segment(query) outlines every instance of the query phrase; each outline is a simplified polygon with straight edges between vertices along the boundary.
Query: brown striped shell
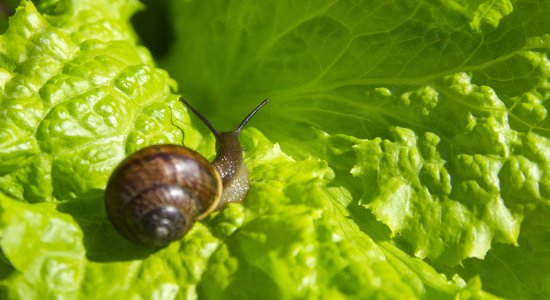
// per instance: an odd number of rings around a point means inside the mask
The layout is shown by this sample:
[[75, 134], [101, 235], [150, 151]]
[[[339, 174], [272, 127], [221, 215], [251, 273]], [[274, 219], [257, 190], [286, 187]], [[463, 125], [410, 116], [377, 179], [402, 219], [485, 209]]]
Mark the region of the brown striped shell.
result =
[[187, 148], [176, 145], [156, 145], [139, 150], [120, 163], [113, 173], [106, 188], [105, 197], [106, 211], [114, 227], [127, 239], [146, 246], [161, 247], [181, 238], [192, 226], [195, 221], [201, 219], [218, 206], [222, 192], [222, 181], [219, 174], [206, 159], [196, 152]]

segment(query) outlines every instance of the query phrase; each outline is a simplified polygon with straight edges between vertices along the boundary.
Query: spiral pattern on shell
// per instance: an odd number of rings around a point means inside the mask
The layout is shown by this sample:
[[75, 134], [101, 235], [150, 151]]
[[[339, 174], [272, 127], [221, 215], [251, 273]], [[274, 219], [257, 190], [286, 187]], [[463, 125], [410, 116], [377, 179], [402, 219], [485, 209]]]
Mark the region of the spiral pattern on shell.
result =
[[146, 246], [161, 247], [181, 238], [192, 226], [194, 222], [207, 214], [216, 207], [222, 193], [222, 183], [219, 175], [206, 159], [196, 152], [185, 147], [174, 145], [154, 145], [140, 150], [126, 158], [116, 169], [110, 179], [105, 192], [106, 206], [107, 213], [114, 227], [125, 237], [130, 240]]

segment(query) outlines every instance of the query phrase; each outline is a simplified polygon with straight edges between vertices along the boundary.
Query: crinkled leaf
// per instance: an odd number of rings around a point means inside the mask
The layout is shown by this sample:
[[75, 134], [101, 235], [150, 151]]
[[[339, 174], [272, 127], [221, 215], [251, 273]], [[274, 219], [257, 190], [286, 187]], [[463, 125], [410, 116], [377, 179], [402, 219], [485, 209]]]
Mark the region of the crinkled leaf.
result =
[[[162, 63], [177, 80], [185, 83], [184, 89], [191, 97], [221, 103], [234, 100], [251, 103], [265, 96], [271, 96], [270, 117], [257, 120], [258, 127], [270, 138], [278, 140], [285, 151], [297, 159], [313, 156], [325, 160], [336, 173], [333, 183], [353, 193], [346, 209], [353, 210], [356, 204], [369, 210], [376, 219], [388, 227], [388, 235], [412, 256], [426, 259], [449, 277], [457, 273], [465, 259], [485, 257], [493, 248], [503, 244], [522, 248], [522, 221], [534, 210], [549, 206], [550, 194], [550, 129], [548, 120], [550, 64], [548, 60], [550, 2], [525, 0], [521, 1], [430, 1], [400, 2], [374, 1], [243, 2], [188, 3], [173, 1], [174, 27], [178, 36], [173, 53]], [[502, 296], [515, 294], [490, 284], [491, 291]], [[354, 214], [350, 219], [361, 225], [366, 214]], [[214, 114], [224, 105], [203, 106]], [[218, 114], [221, 123], [231, 111]], [[241, 8], [248, 5], [253, 13]]]
[[[66, 1], [23, 2], [0, 40], [0, 231], [1, 235], [0, 288], [2, 298], [62, 297], [67, 298], [316, 298], [438, 298], [493, 298], [482, 289], [510, 298], [547, 296], [544, 246], [549, 234], [540, 220], [548, 219], [549, 179], [548, 58], [549, 3], [543, 1], [407, 2], [331, 1], [252, 1], [172, 2], [169, 12], [177, 42], [162, 64], [182, 84], [182, 92], [220, 127], [230, 126], [266, 95], [272, 102], [252, 121], [262, 132], [247, 128], [241, 136], [253, 186], [244, 205], [233, 205], [197, 224], [183, 240], [159, 251], [141, 248], [121, 238], [105, 218], [102, 192], [111, 170], [125, 155], [151, 143], [182, 142], [212, 157], [212, 138], [203, 137], [192, 128], [173, 91], [176, 83], [154, 64], [146, 49], [138, 46], [128, 19], [139, 6], [135, 1]], [[509, 270], [506, 277], [492, 268]], [[514, 264], [524, 254], [525, 265]], [[525, 274], [528, 266], [537, 276]]]
[[518, 243], [521, 247], [515, 247], [511, 245], [496, 245], [483, 260], [477, 259], [466, 260], [463, 271], [465, 275], [478, 274], [483, 281], [484, 288], [505, 291], [506, 297], [510, 299], [545, 299], [550, 297], [550, 254], [549, 236], [550, 232], [548, 220], [548, 207], [534, 211], [526, 217], [522, 224], [521, 233]]
[[11, 19], [9, 28], [0, 38], [1, 59], [0, 78], [1, 105], [0, 130], [0, 192], [31, 202], [77, 199], [104, 187], [112, 166], [127, 154], [146, 144], [174, 141], [181, 138], [181, 131], [171, 123], [172, 112], [165, 102], [176, 100], [169, 92], [175, 85], [164, 71], [152, 66], [152, 60], [145, 49], [136, 45], [134, 35], [128, 26], [129, 15], [138, 7], [138, 3], [121, 1], [102, 5], [85, 1], [64, 1], [54, 8], [62, 7], [64, 11], [53, 14], [45, 6], [43, 15], [29, 2], [24, 2]]

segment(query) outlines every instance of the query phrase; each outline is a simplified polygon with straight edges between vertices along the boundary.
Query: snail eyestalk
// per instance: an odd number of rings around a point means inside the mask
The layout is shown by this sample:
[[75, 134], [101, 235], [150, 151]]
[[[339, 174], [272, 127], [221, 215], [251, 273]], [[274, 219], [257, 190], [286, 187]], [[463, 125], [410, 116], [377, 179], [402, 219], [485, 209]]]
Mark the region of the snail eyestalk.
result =
[[218, 136], [219, 135], [219, 131], [199, 112], [192, 106], [182, 97], [180, 97], [179, 100], [186, 106], [203, 122], [210, 130], [215, 136]]
[[[193, 112], [209, 129], [215, 136], [219, 136], [220, 132], [199, 112], [192, 106], [182, 97], [178, 99]], [[266, 98], [243, 119], [239, 125], [233, 132], [237, 135], [239, 135], [241, 131], [244, 127], [250, 120], [269, 100], [269, 98]]]
[[235, 131], [236, 134], [238, 135], [244, 127], [255, 114], [269, 101], [269, 98], [267, 98], [264, 100], [254, 109], [243, 119]]

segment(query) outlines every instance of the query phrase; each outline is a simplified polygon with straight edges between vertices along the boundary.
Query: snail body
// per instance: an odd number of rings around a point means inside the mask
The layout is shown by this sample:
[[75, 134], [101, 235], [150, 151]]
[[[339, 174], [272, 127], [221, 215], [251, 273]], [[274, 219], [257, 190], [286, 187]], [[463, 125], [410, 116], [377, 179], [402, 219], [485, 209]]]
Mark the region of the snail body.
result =
[[179, 99], [202, 120], [216, 137], [216, 157], [211, 164], [200, 154], [183, 146], [168, 144], [149, 146], [134, 153], [121, 162], [110, 177], [105, 193], [105, 206], [108, 217], [116, 230], [123, 236], [129, 240], [142, 245], [152, 247], [163, 247], [184, 236], [193, 226], [194, 222], [203, 218], [213, 211], [220, 210], [229, 203], [243, 201], [249, 190], [248, 172], [244, 163], [242, 148], [238, 140], [238, 136], [243, 127], [260, 108], [267, 103], [267, 98], [248, 115], [234, 131], [226, 132], [219, 132], [206, 119], [184, 100]]

